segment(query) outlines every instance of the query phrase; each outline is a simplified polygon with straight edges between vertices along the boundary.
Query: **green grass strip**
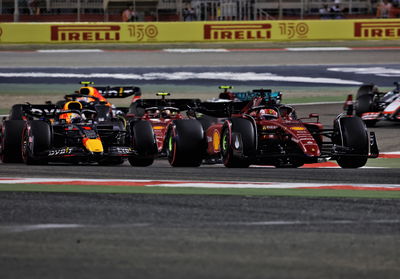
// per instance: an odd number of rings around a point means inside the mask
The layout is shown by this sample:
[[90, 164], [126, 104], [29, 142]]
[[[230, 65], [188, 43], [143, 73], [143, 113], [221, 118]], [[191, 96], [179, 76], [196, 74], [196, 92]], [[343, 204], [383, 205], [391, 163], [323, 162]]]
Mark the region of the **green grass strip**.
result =
[[396, 168], [400, 168], [400, 158], [379, 158], [375, 159], [369, 159], [366, 165], [368, 167], [373, 167]]
[[26, 184], [0, 184], [0, 191], [5, 191], [12, 192], [16, 191], [29, 192], [47, 192], [70, 193], [102, 193], [135, 194], [162, 194], [185, 195], [230, 195], [253, 196], [281, 196], [304, 197], [329, 197], [352, 198], [382, 198], [386, 199], [393, 198], [400, 198], [400, 191], [383, 191], [361, 190], [336, 190], [314, 189], [260, 189], [248, 188], [244, 189], [228, 188], [199, 188], [184, 187], [180, 188], [170, 187], [143, 187], [121, 186], [78, 185], [60, 185]]

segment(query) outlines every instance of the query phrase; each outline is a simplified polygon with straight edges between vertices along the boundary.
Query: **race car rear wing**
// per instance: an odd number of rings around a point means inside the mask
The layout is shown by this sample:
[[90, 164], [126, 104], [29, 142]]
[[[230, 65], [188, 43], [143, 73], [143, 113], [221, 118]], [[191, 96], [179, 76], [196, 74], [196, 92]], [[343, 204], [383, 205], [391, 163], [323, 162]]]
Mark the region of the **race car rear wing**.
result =
[[17, 104], [12, 106], [12, 108], [9, 115], [9, 120], [35, 119], [42, 118], [54, 118], [55, 115], [58, 109], [56, 105], [52, 104]]
[[129, 86], [127, 87], [95, 87], [102, 96], [106, 98], [125, 98], [133, 95], [137, 96], [141, 96], [141, 90], [139, 87]]
[[260, 97], [264, 98], [268, 103], [273, 103], [278, 104], [281, 102], [282, 98], [282, 93], [278, 91], [273, 91], [270, 89], [255, 89], [251, 91], [241, 92], [224, 92], [220, 93], [219, 98], [222, 99], [230, 100], [235, 101], [250, 101], [255, 98]]
[[193, 107], [197, 106], [195, 105], [201, 102], [200, 99], [139, 99], [135, 102], [137, 102], [137, 106], [144, 108], [155, 107], [173, 107], [178, 109], [181, 111], [187, 110], [192, 107]]
[[249, 102], [232, 102], [228, 101], [226, 102], [204, 101], [206, 102], [201, 102], [196, 104], [196, 106], [192, 107], [191, 110], [203, 114], [210, 116], [217, 117], [229, 117], [233, 114], [235, 113], [239, 113], [248, 103]]

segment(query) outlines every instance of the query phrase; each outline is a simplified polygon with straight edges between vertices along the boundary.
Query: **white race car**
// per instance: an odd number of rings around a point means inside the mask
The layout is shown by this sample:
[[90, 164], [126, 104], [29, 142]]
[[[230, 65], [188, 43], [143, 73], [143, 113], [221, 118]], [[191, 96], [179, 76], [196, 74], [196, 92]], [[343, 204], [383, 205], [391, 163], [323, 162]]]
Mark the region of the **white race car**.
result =
[[379, 120], [385, 120], [400, 121], [400, 82], [394, 82], [396, 87], [392, 90], [388, 92], [380, 92], [377, 86], [373, 84], [363, 85], [359, 88], [356, 96], [355, 109], [356, 114], [362, 118], [366, 125], [370, 127], [375, 125]]

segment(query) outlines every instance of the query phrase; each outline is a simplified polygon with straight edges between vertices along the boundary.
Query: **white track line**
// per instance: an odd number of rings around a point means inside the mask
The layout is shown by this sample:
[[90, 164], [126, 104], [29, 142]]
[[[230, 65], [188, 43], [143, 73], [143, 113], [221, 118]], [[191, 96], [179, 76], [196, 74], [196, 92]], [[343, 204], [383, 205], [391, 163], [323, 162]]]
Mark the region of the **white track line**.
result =
[[176, 48], [172, 48], [174, 49], [163, 49], [164, 52], [179, 53], [201, 53], [218, 52], [229, 52], [229, 50], [227, 49], [217, 48], [219, 49], [204, 49], [198, 48], [200, 49], [192, 48], [182, 49]]
[[45, 49], [41, 50], [37, 50], [37, 52], [42, 53], [93, 53], [104, 52], [103, 50], [99, 49]]
[[[212, 224], [215, 226], [265, 226], [271, 227], [282, 226], [310, 226], [333, 225], [346, 225], [369, 224], [382, 225], [399, 224], [400, 220], [392, 219], [394, 220], [323, 220], [309, 221], [287, 220], [273, 220], [250, 222], [225, 222], [218, 224]], [[93, 229], [102, 228], [129, 228], [148, 227], [154, 225], [151, 223], [132, 223], [130, 224], [42, 224], [0, 225], [0, 233], [19, 233], [43, 230], [60, 230], [82, 228], [95, 228]]]
[[344, 220], [340, 220], [306, 221], [295, 221], [277, 220], [272, 221], [268, 221], [246, 222], [229, 222], [224, 224], [228, 225], [232, 225], [255, 226], [283, 226], [304, 225], [336, 225], [359, 224], [396, 224], [400, 223], [400, 220]]
[[297, 47], [295, 48], [286, 48], [287, 51], [345, 51], [352, 50], [351, 48], [347, 47]]

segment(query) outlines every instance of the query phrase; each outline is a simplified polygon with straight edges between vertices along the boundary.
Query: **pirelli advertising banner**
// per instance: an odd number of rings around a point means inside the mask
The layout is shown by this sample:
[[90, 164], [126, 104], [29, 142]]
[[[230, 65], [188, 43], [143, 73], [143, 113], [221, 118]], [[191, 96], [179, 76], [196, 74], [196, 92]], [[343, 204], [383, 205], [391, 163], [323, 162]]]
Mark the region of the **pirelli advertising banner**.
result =
[[124, 23], [0, 23], [0, 43], [157, 43], [180, 42], [237, 42], [250, 41], [254, 42], [277, 41], [335, 40], [400, 40], [400, 19], [385, 20], [317, 20], [267, 21], [195, 22], [146, 22]]

